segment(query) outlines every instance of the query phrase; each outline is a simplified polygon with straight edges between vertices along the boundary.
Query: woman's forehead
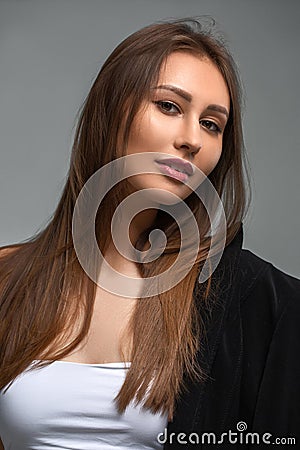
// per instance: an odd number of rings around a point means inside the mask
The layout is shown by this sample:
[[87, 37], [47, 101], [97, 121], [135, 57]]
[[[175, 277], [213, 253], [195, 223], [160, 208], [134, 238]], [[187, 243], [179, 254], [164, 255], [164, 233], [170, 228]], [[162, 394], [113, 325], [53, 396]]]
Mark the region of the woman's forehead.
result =
[[174, 86], [188, 93], [194, 99], [206, 97], [211, 101], [222, 104], [229, 109], [230, 103], [230, 97], [226, 81], [218, 68], [214, 62], [204, 55], [181, 51], [177, 51], [170, 54], [163, 63], [159, 74], [156, 87], [167, 86]]

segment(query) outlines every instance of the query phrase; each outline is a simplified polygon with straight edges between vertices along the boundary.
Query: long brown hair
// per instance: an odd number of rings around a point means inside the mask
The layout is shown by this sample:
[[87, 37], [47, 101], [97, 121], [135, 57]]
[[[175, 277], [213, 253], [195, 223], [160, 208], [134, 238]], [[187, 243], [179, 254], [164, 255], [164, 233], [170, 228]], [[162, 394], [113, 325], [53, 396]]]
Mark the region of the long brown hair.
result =
[[[76, 132], [67, 180], [57, 207], [47, 226], [28, 240], [2, 248], [0, 262], [0, 389], [8, 388], [16, 377], [34, 361], [43, 357], [43, 361], [36, 362], [33, 367], [42, 367], [71, 353], [87, 335], [91, 321], [96, 289], [95, 283], [88, 277], [80, 265], [74, 248], [72, 236], [72, 217], [75, 203], [81, 189], [95, 171], [125, 153], [131, 125], [142, 102], [149, 95], [151, 86], [155, 86], [163, 63], [173, 51], [191, 52], [207, 57], [216, 64], [227, 84], [231, 101], [229, 118], [224, 132], [221, 158], [209, 178], [222, 200], [227, 222], [226, 244], [230, 243], [236, 234], [248, 208], [250, 198], [247, 191], [248, 174], [245, 163], [241, 118], [241, 88], [235, 64], [225, 45], [209, 31], [204, 31], [197, 19], [183, 19], [153, 24], [133, 33], [120, 44], [107, 59], [95, 80], [82, 109]], [[167, 412], [169, 419], [173, 416], [175, 401], [183, 387], [183, 374], [203, 381], [202, 368], [197, 365], [196, 358], [204, 333], [195, 298], [200, 303], [212, 298], [211, 277], [199, 288], [196, 298], [194, 290], [199, 271], [207, 256], [210, 244], [207, 234], [209, 226], [203, 205], [193, 193], [186, 200], [196, 219], [202, 239], [196, 262], [183, 280], [167, 292], [138, 301], [129, 324], [133, 340], [132, 363], [116, 401], [120, 413], [134, 399], [153, 411]], [[141, 276], [149, 277], [166, 270], [175, 259], [180, 247], [180, 234], [173, 219], [160, 211], [152, 228], [162, 228], [167, 238], [167, 247], [157, 261], [140, 264]], [[124, 193], [117, 185], [107, 196], [97, 213], [96, 230], [99, 247], [103, 252], [108, 242], [102, 236], [108, 236], [113, 213]], [[76, 337], [68, 341], [73, 324], [78, 323], [78, 317], [82, 318]], [[148, 236], [143, 233], [136, 246], [142, 248]]]

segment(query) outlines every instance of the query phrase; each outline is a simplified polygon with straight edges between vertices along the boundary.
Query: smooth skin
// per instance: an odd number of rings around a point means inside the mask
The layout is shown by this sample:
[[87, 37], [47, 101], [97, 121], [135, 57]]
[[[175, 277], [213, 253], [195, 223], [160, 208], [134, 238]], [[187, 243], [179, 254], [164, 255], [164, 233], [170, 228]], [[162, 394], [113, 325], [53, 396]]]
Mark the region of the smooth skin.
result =
[[[144, 101], [133, 123], [126, 154], [132, 154], [146, 152], [161, 152], [172, 157], [178, 157], [192, 163], [206, 175], [210, 174], [219, 161], [222, 150], [223, 133], [228, 119], [230, 104], [229, 92], [225, 81], [217, 66], [207, 58], [181, 51], [175, 51], [167, 58], [162, 68], [157, 86], [153, 86], [150, 99]], [[192, 191], [185, 183], [161, 174], [142, 174], [127, 178], [133, 192], [149, 188], [159, 188], [165, 191], [151, 198], [154, 208], [139, 213], [132, 222], [130, 230], [133, 243], [140, 232], [154, 220], [160, 203], [171, 204], [168, 192], [175, 194], [181, 199], [185, 199]], [[134, 170], [138, 169], [142, 172], [147, 168], [157, 169], [156, 161], [157, 153], [151, 158], [148, 154], [142, 164], [135, 164]], [[196, 173], [189, 179], [195, 189], [203, 179]]]
[[[227, 86], [221, 74], [215, 64], [205, 57], [196, 56], [189, 53], [177, 51], [171, 54], [167, 59], [159, 77], [158, 86], [152, 88], [150, 100], [145, 100], [134, 121], [129, 141], [127, 154], [146, 152], [160, 152], [167, 153], [172, 157], [178, 157], [191, 162], [207, 175], [214, 169], [221, 155], [223, 133], [229, 112], [230, 100]], [[182, 199], [187, 197], [191, 192], [185, 184], [164, 175], [143, 174], [133, 177], [129, 180], [134, 190], [155, 187], [161, 188], [176, 194]], [[155, 168], [154, 157], [152, 163]], [[146, 168], [141, 166], [141, 170]]]

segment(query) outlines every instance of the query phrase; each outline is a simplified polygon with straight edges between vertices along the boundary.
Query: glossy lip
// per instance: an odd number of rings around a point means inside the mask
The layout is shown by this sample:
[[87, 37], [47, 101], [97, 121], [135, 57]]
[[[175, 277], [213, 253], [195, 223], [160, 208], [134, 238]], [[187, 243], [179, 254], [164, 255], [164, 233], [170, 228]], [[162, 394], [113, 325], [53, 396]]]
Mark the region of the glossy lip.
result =
[[177, 170], [178, 169], [172, 168], [167, 164], [163, 164], [157, 163], [158, 166], [161, 173], [167, 175], [172, 178], [184, 183], [186, 182], [189, 176], [185, 173]]
[[194, 169], [192, 165], [188, 162], [182, 159], [178, 158], [165, 158], [161, 159], [156, 159], [155, 162], [165, 165], [169, 165], [174, 168], [182, 171], [188, 175], [189, 176], [193, 175], [194, 173]]

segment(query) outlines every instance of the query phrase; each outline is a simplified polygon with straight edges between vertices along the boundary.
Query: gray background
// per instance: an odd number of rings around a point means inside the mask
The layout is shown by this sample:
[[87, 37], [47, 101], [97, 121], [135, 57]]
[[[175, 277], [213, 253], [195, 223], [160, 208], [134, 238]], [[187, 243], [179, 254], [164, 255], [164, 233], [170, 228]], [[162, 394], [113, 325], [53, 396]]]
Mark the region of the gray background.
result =
[[296, 0], [183, 0], [80, 0], [0, 0], [0, 206], [1, 210], [0, 233], [0, 245], [26, 239], [45, 224], [55, 208], [64, 184], [69, 162], [76, 113], [84, 100], [102, 63], [116, 45], [134, 31], [156, 20], [197, 15], [212, 15], [216, 20], [219, 28], [225, 36], [238, 64], [245, 89], [246, 107], [244, 115], [245, 141], [252, 174], [253, 196], [252, 208], [244, 225], [245, 235], [244, 246], [288, 273], [300, 278], [299, 235], [300, 215], [299, 211], [300, 163], [299, 111], [300, 107], [299, 82], [300, 78], [299, 41], [300, 3]]

